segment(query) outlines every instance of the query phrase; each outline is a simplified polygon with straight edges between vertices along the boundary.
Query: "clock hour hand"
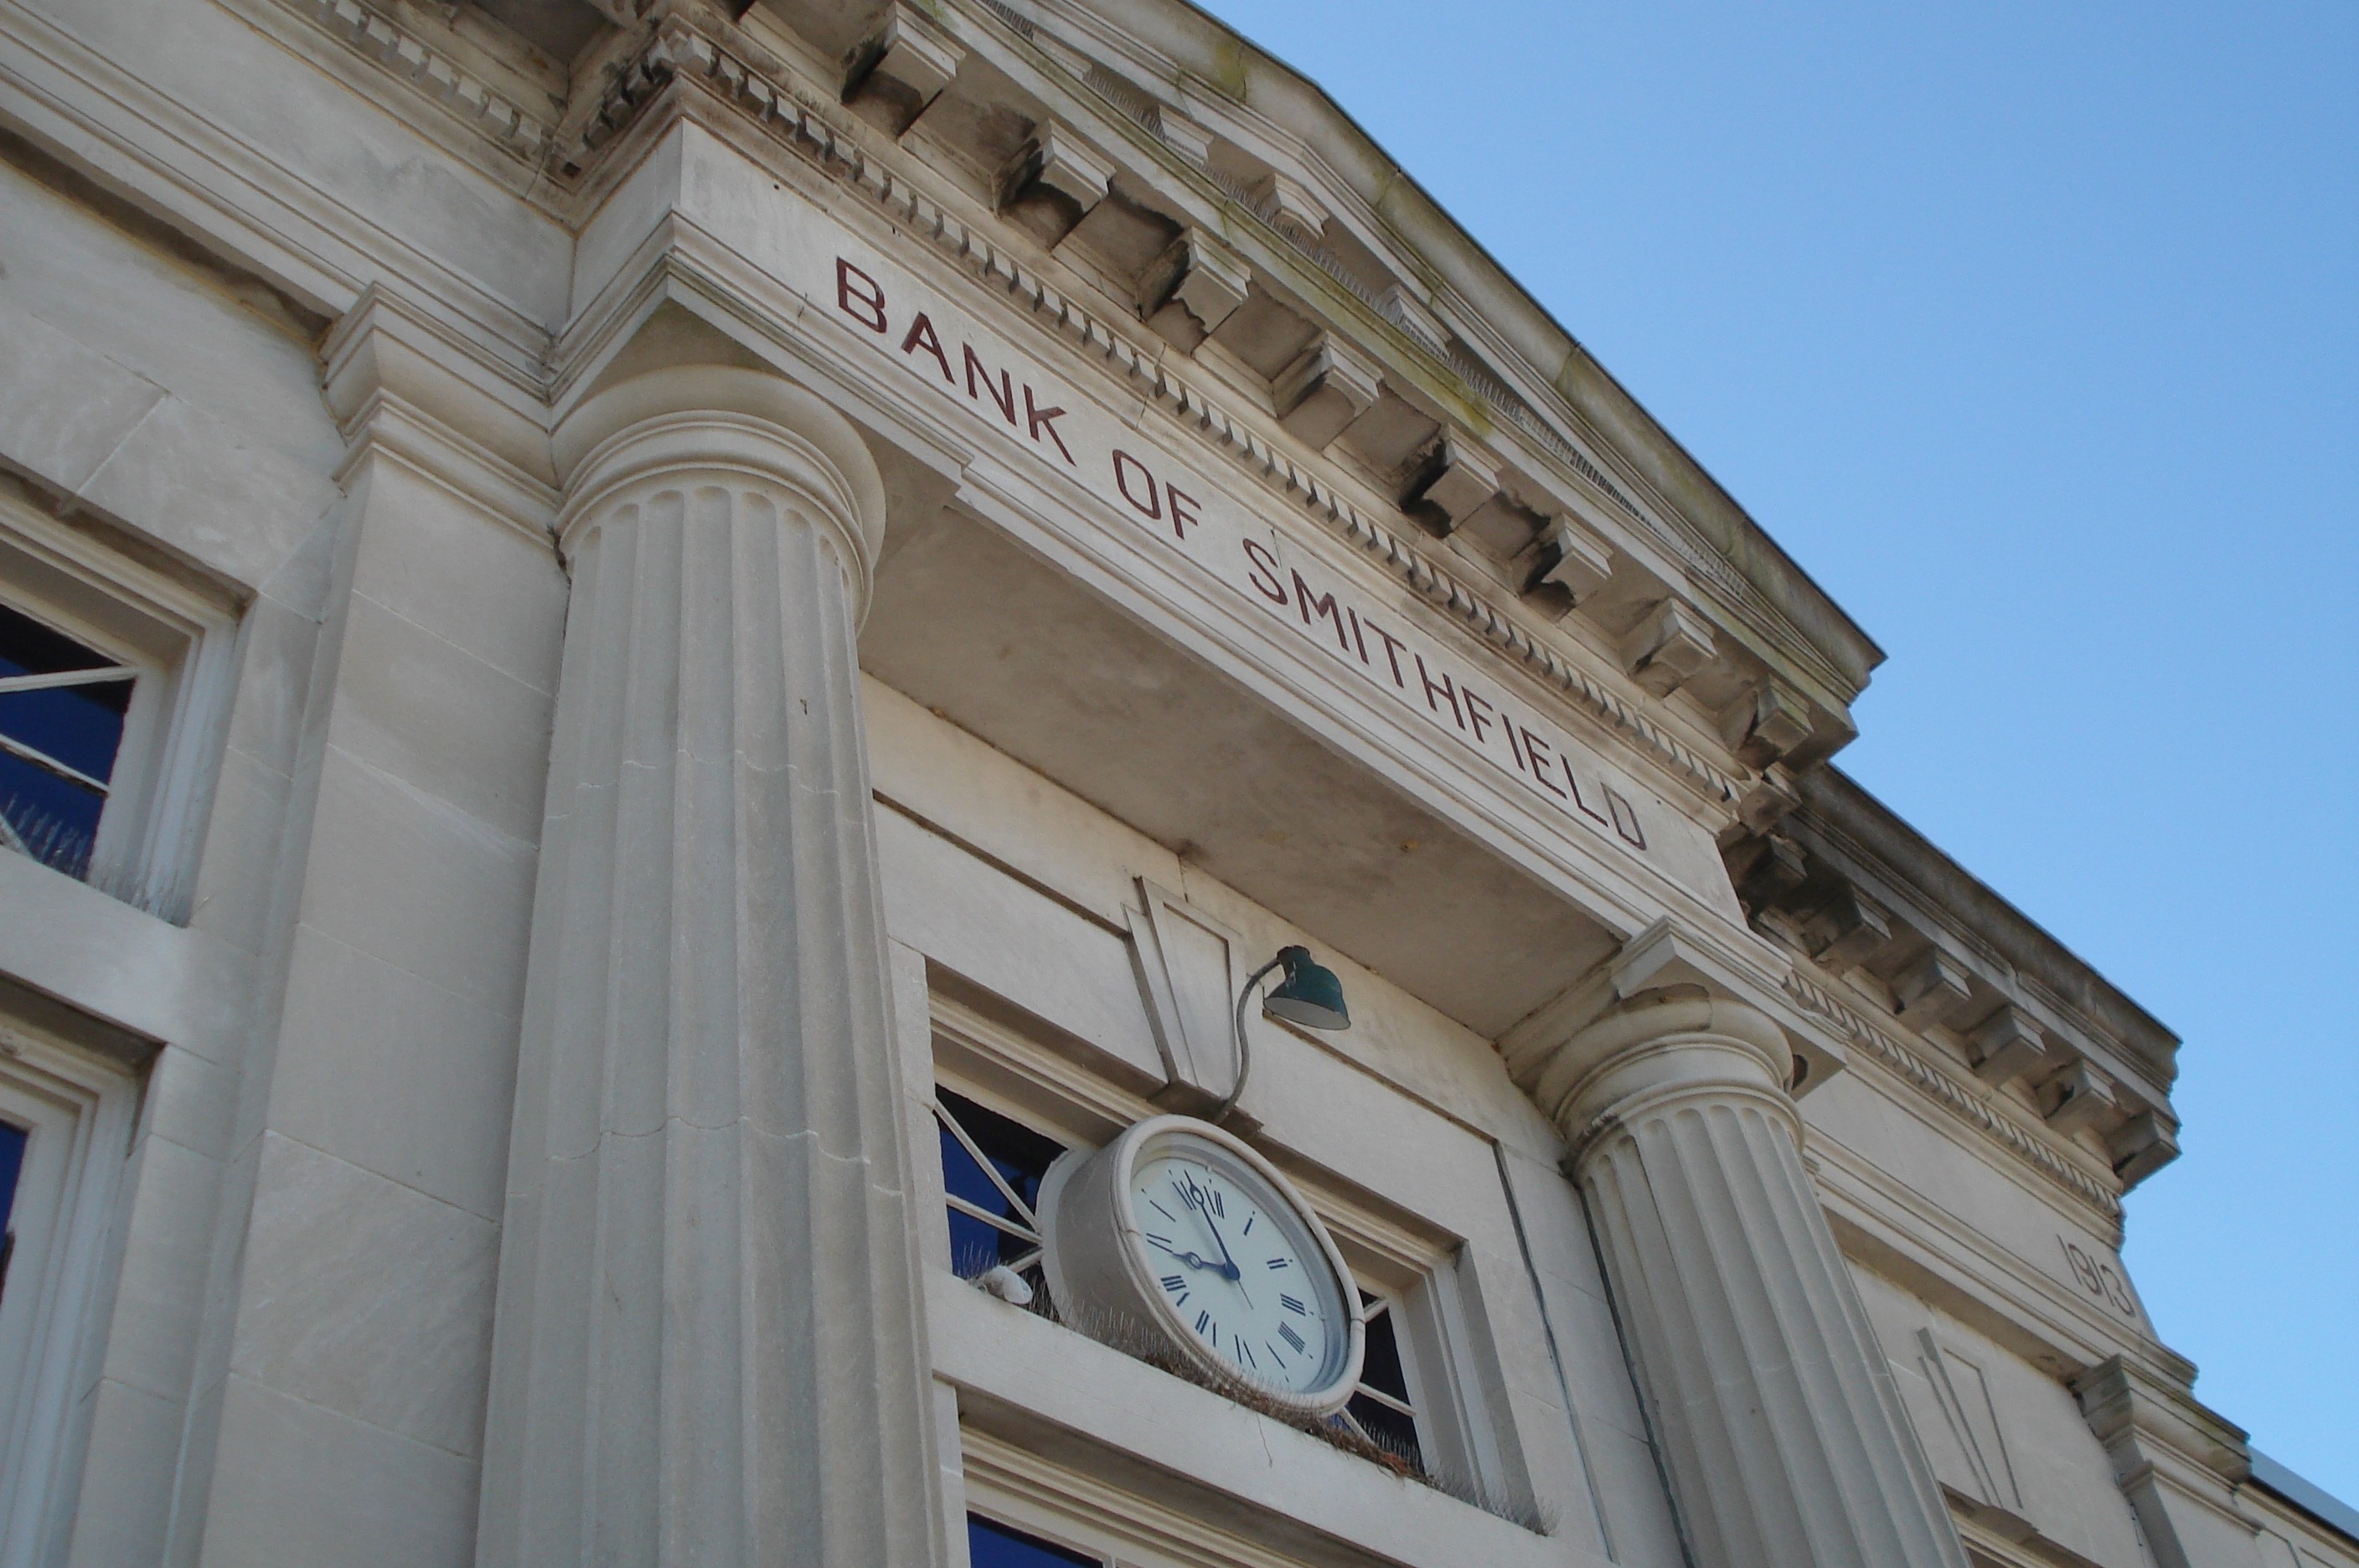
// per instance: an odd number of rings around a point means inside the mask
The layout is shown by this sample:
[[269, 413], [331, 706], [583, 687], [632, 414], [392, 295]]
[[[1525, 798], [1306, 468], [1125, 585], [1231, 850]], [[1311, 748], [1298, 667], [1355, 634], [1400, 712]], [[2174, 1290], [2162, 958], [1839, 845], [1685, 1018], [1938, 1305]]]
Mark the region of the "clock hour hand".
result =
[[1175, 1248], [1157, 1238], [1148, 1237], [1150, 1244], [1158, 1247], [1184, 1264], [1196, 1268], [1210, 1270], [1228, 1278], [1227, 1273], [1221, 1263], [1200, 1257], [1192, 1251], [1183, 1251]]

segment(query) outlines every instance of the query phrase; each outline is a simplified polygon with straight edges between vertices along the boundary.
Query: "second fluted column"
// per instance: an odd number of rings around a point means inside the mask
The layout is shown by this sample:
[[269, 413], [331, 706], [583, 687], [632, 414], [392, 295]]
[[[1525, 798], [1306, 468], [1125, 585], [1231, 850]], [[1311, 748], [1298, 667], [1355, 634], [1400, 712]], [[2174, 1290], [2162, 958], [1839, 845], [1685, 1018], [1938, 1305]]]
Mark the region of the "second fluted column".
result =
[[1964, 1568], [1963, 1551], [1912, 1433], [1800, 1158], [1800, 1119], [1783, 1082], [1791, 1058], [1780, 1027], [1751, 1006], [1689, 989], [1636, 996], [1545, 1057], [1529, 1078], [1534, 1095], [1565, 1134], [1697, 1568]]
[[559, 429], [569, 497], [560, 539], [573, 579], [547, 799], [502, 1262], [479, 1561], [500, 1568], [595, 1563], [904, 1568], [940, 1559], [925, 1407], [927, 1372], [889, 1045], [884, 937], [860, 711], [855, 635], [884, 526], [882, 485], [857, 432], [822, 402], [776, 376], [702, 365], [654, 371], [596, 395]]

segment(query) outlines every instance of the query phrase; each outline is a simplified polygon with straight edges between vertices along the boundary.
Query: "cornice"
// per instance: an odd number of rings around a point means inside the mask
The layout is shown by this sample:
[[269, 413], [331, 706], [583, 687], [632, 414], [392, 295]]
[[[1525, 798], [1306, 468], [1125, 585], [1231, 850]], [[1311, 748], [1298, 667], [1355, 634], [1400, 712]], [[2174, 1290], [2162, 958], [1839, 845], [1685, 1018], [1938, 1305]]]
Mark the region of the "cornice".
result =
[[[1538, 366], [1427, 252], [1394, 218], [1398, 201], [1375, 204], [1299, 129], [1256, 106], [1261, 95], [1232, 83], [1205, 82], [1175, 59], [1154, 53], [1146, 38], [1117, 32], [1080, 0], [1040, 0], [1038, 8], [1052, 15], [1041, 23], [1024, 16], [1003, 0], [977, 0], [984, 13], [1024, 41], [1048, 68], [1070, 78], [1061, 60], [1039, 44], [1050, 24], [1070, 26], [1102, 49], [1115, 47], [1141, 74], [1200, 87], [1190, 106], [1251, 125], [1248, 136], [1329, 175], [1321, 194], [1332, 205], [1342, 196], [1358, 207], [1356, 228], [1386, 236], [1386, 247], [1416, 275], [1446, 321], [1496, 363], [1474, 364], [1419, 342], [1429, 365], [1500, 414], [1503, 420], [1595, 485], [1604, 485], [1608, 503], [1637, 520], [1754, 622], [1757, 632], [1849, 700], [1864, 682], [1864, 671], [1845, 671], [1688, 516], [1687, 510], [1629, 462], [1563, 388], [1564, 374]], [[1454, 238], [1469, 258], [1582, 362], [1602, 375], [1602, 368], [1404, 173], [1393, 165], [1322, 90], [1232, 35], [1241, 49], [1239, 70], [1270, 66], [1304, 89], [1381, 165], [1386, 191], [1413, 198], [1434, 231]], [[1707, 489], [1781, 561], [1785, 555], [1618, 385], [1611, 384], [1625, 407], [1616, 410], [1658, 436]], [[1223, 203], [1242, 206], [1279, 242], [1300, 254], [1310, 247], [1190, 163], [1182, 177], [1212, 184]], [[1797, 567], [1794, 575], [1860, 641], [1870, 667], [1883, 657]], [[1147, 123], [1140, 111], [1094, 81], [1080, 82], [1134, 122]], [[1198, 16], [1177, 24], [1182, 31], [1209, 19]], [[1125, 23], [1147, 24], [1149, 18], [1125, 16]]]
[[833, 111], [791, 83], [767, 80], [757, 65], [674, 16], [658, 26], [604, 117], [611, 136], [647, 107], [668, 79], [681, 79], [755, 124], [895, 225], [925, 242], [976, 281], [1006, 297], [1067, 343], [1097, 359], [1244, 476], [1300, 507], [1420, 598], [1511, 660], [1586, 717], [1629, 743], [1682, 788], [1731, 813], [1748, 788], [1542, 639], [1547, 636], [1461, 575], [1438, 564], [1405, 533], [1377, 520], [1371, 506], [1347, 495], [1338, 475], [1319, 474], [1171, 365], [1169, 347], [1133, 341], [1134, 323], [1120, 323], [1093, 309], [1006, 241], [922, 189], [908, 172], [886, 165]]
[[534, 107], [473, 70], [446, 43], [403, 21], [391, 9], [367, 0], [263, 0], [267, 4], [304, 19], [379, 63], [415, 97], [438, 107], [500, 149], [535, 165], [548, 148], [556, 129], [556, 116]]
[[1844, 1040], [1864, 1049], [1871, 1057], [1969, 1126], [1985, 1134], [2061, 1189], [2104, 1217], [2108, 1225], [2118, 1225], [2122, 1211], [2118, 1193], [1999, 1108], [1989, 1096], [1960, 1082], [1948, 1072], [1803, 975], [1798, 965], [1784, 975], [1783, 985], [1797, 1004], [1833, 1027]]

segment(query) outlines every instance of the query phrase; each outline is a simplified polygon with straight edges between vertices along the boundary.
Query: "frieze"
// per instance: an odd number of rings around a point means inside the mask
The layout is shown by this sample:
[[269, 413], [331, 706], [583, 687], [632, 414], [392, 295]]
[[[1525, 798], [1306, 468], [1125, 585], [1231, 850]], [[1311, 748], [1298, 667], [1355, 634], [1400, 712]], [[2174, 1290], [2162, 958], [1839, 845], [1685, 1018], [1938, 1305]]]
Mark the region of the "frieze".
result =
[[1007, 353], [995, 335], [868, 245], [820, 239], [819, 225], [804, 223], [765, 263], [886, 363], [970, 421], [978, 435], [1062, 474], [1093, 497], [1099, 516], [1137, 543], [1181, 561], [1220, 586], [1232, 604], [1274, 620], [1329, 667], [1340, 666], [1359, 686], [1464, 749], [1574, 832], [1643, 860], [1709, 901], [1719, 889], [1700, 885], [1719, 870], [1708, 840], [1680, 847], [1701, 830], [1672, 831], [1678, 815], [1642, 791], [1505, 685], [1286, 539], [1140, 430]]
[[[658, 15], [639, 42], [624, 44], [604, 71], [595, 103], [572, 107], [555, 122], [536, 115], [463, 69], [447, 54], [359, 0], [277, 0], [288, 9], [310, 18], [444, 106], [497, 145], [572, 180], [583, 175], [593, 153], [630, 123], [677, 71], [721, 86], [728, 98], [763, 123], [784, 126], [838, 157], [848, 135], [783, 82], [785, 71], [775, 60], [752, 61], [700, 30], [692, 7]], [[1404, 329], [1404, 340], [1422, 349], [1438, 371], [1609, 504], [1670, 546], [1681, 563], [1756, 619], [1776, 620], [1778, 613], [1732, 565], [1697, 539], [1674, 506], [1640, 507], [1626, 486], [1489, 366], [1462, 346], [1426, 343]], [[1733, 802], [1746, 793], [1701, 757], [1607, 696], [1484, 599], [1485, 612], [1470, 616], [1477, 630], [1717, 799]], [[1260, 223], [1288, 246], [1368, 303], [1369, 291], [1299, 235], [1189, 159], [1190, 171]], [[1165, 142], [1162, 105], [1125, 81], [1093, 68], [1082, 83], [1119, 114]], [[991, 15], [1054, 66], [1032, 25], [999, 6]], [[1352, 522], [1338, 517], [1349, 538], [1389, 561], [1395, 550]], [[1308, 497], [1315, 484], [1283, 460], [1269, 476]], [[1473, 589], [1412, 584], [1453, 613]], [[1821, 679], [1841, 681], [1802, 637], [1791, 648]], [[1398, 327], [1397, 314], [1373, 303], [1375, 314]]]

